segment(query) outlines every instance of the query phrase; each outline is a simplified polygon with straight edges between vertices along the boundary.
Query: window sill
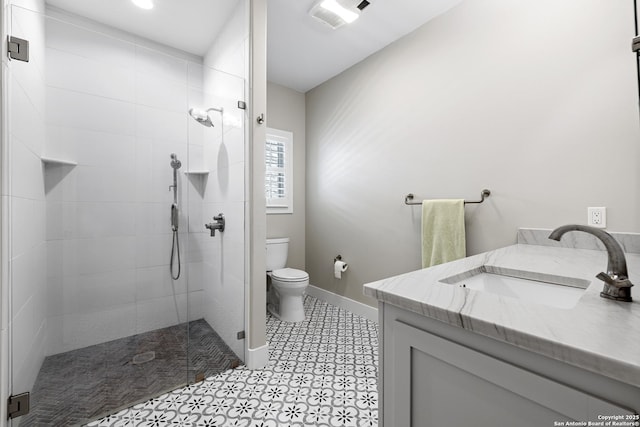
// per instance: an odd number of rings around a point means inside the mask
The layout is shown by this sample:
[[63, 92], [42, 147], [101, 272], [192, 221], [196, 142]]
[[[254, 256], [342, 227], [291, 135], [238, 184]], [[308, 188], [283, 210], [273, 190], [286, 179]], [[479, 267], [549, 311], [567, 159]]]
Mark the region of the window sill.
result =
[[288, 206], [280, 206], [276, 207], [272, 206], [267, 206], [266, 209], [266, 213], [267, 215], [272, 214], [292, 214], [293, 212], [293, 208]]

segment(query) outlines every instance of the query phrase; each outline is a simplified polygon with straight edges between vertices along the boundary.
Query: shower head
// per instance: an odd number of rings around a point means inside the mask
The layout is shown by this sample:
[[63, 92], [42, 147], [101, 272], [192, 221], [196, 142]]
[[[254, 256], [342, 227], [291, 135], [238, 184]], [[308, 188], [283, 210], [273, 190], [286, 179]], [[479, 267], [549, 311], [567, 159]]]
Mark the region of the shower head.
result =
[[170, 157], [171, 157], [171, 164], [170, 162], [171, 167], [175, 170], [179, 169], [181, 166], [181, 162], [177, 159], [177, 155], [174, 153], [172, 153]]
[[217, 111], [223, 113], [223, 107], [213, 107], [206, 110], [195, 108], [191, 108], [189, 111], [190, 116], [203, 125], [208, 127], [212, 127], [214, 126], [210, 117], [209, 114], [210, 111]]
[[190, 116], [203, 125], [209, 127], [213, 127], [213, 124], [207, 112], [200, 109], [195, 108], [191, 108], [189, 111]]

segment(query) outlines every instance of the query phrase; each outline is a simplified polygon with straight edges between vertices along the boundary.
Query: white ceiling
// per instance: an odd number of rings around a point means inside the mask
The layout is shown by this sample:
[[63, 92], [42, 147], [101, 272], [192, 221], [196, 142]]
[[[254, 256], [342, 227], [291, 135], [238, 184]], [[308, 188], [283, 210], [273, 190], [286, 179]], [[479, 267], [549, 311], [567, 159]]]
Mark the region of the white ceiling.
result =
[[334, 30], [308, 15], [309, 10], [316, 0], [268, 0], [268, 27], [267, 68], [268, 80], [302, 92], [307, 91], [336, 75], [403, 36], [411, 32], [431, 19], [458, 4], [463, 0], [370, 0], [370, 4], [362, 13], [359, 19], [352, 23]]
[[[354, 23], [333, 30], [308, 15], [308, 11], [316, 0], [268, 0], [268, 19], [267, 66], [268, 80], [301, 92], [305, 92], [336, 75], [454, 6], [463, 0], [370, 0], [371, 4]], [[132, 4], [130, 0], [47, 0], [48, 4], [178, 49], [200, 56], [204, 54], [219, 32], [239, 0], [155, 0], [155, 8], [151, 10], [142, 10]]]
[[144, 10], [137, 7], [129, 0], [46, 0], [47, 4], [51, 5], [125, 31], [199, 56], [203, 56], [216, 37], [233, 10], [239, 0], [154, 0], [155, 7], [150, 10]]

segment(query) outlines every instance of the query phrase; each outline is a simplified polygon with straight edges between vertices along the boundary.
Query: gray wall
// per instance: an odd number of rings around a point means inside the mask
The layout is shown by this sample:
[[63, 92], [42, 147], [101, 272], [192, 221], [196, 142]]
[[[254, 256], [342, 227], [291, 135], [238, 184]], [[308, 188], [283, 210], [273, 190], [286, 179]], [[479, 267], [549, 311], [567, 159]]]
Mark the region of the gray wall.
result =
[[[607, 206], [608, 230], [640, 232], [638, 163], [640, 148], [637, 89], [634, 59], [629, 47], [633, 32], [633, 9], [628, 3], [605, 0], [522, 1], [487, 0], [467, 1], [357, 65], [307, 93], [307, 192], [306, 243], [307, 269], [315, 286], [370, 304], [374, 302], [361, 294], [363, 283], [420, 268], [420, 208], [405, 206], [402, 198], [411, 191], [419, 198], [456, 198], [477, 199], [482, 188], [492, 189], [492, 195], [484, 204], [466, 206], [467, 251], [470, 255], [514, 243], [518, 226], [551, 228], [568, 223], [586, 223], [587, 206]], [[351, 268], [339, 282], [332, 277], [332, 259], [339, 252]]]
[[304, 270], [306, 266], [305, 259], [305, 112], [305, 94], [290, 89], [273, 83], [268, 83], [267, 90], [267, 123], [269, 127], [293, 132], [293, 154], [294, 160], [293, 167], [294, 183], [293, 214], [267, 214], [267, 237], [290, 237], [289, 253], [287, 266]]

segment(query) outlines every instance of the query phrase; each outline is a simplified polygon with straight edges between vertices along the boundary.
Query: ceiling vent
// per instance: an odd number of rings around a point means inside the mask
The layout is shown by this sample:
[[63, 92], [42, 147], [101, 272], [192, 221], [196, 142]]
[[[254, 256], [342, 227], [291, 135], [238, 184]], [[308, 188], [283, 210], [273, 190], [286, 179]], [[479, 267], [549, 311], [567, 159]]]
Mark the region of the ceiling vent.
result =
[[336, 29], [348, 23], [355, 21], [359, 16], [362, 10], [368, 6], [370, 2], [366, 0], [318, 0], [313, 6], [308, 13], [316, 19], [334, 29]]

